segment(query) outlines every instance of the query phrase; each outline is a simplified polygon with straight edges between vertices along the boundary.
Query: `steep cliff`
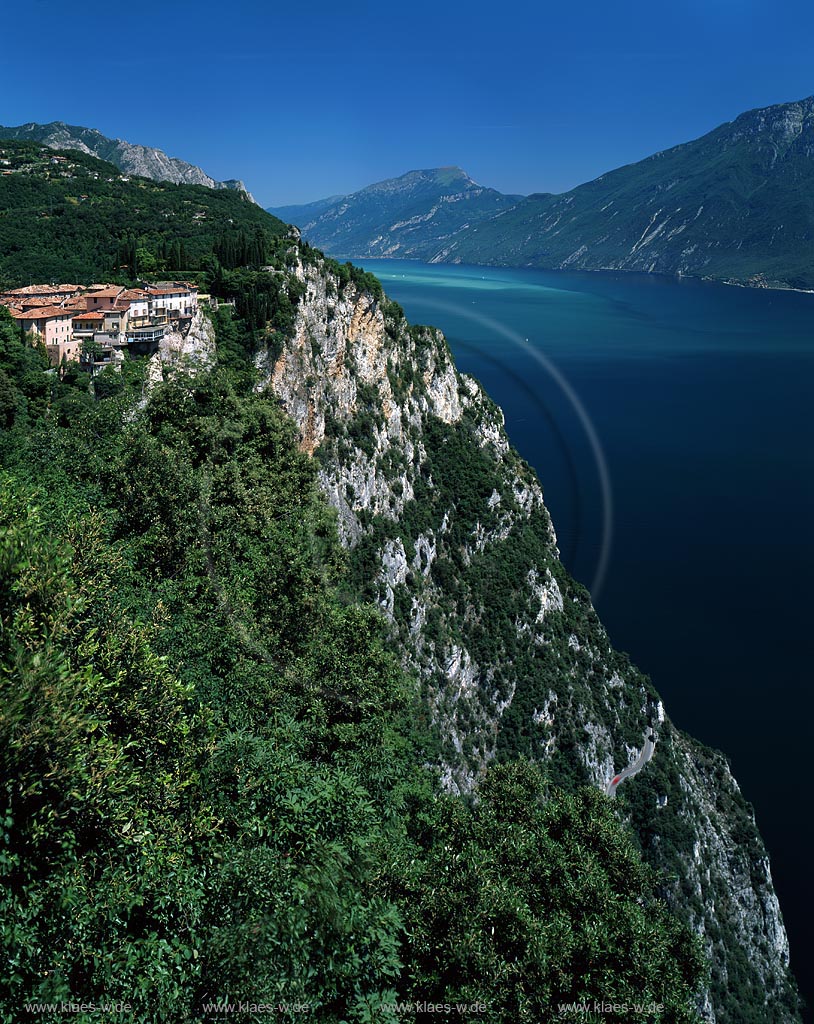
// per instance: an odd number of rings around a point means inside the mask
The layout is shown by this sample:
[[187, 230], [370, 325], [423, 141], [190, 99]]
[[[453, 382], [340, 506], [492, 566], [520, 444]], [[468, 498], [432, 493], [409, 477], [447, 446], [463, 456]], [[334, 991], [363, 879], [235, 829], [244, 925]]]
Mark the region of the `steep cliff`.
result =
[[211, 322], [202, 310], [198, 309], [190, 321], [181, 328], [169, 331], [161, 341], [158, 356], [162, 363], [170, 367], [188, 367], [192, 369], [209, 368], [215, 363], [215, 332]]
[[[168, 331], [159, 344], [159, 349], [148, 358], [145, 374], [145, 392], [150, 392], [163, 381], [166, 373], [171, 372], [193, 373], [211, 368], [215, 362], [216, 344], [215, 331], [211, 321], [203, 311], [199, 309], [188, 324], [182, 329]], [[145, 397], [139, 405], [142, 409], [146, 401]]]
[[320, 482], [336, 510], [358, 590], [375, 599], [392, 623], [392, 633], [406, 663], [419, 677], [448, 788], [466, 793], [488, 762], [522, 753], [539, 761], [559, 785], [604, 784], [635, 755], [646, 729], [652, 726], [658, 738], [654, 760], [620, 792], [619, 810], [633, 825], [647, 859], [662, 872], [664, 894], [678, 914], [702, 934], [712, 962], [711, 985], [698, 999], [706, 1020], [726, 1024], [750, 1020], [797, 1021], [795, 985], [788, 972], [788, 945], [766, 855], [753, 818], [723, 757], [674, 728], [649, 680], [612, 647], [584, 589], [570, 578], [559, 561], [555, 536], [537, 476], [509, 445], [501, 413], [474, 380], [457, 372], [442, 334], [433, 328], [407, 325], [400, 308], [379, 294], [345, 282], [313, 252], [306, 250], [293, 271], [304, 289], [292, 337], [257, 354], [262, 386], [271, 386], [299, 427], [302, 448], [320, 461]]

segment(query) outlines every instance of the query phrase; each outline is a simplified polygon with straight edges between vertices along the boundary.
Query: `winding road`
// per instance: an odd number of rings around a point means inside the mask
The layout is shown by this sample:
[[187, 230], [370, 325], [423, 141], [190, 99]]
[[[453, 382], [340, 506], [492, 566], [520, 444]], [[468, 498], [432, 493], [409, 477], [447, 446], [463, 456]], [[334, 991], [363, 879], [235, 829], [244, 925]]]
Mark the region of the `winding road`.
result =
[[605, 789], [606, 795], [612, 798], [615, 797], [617, 786], [625, 780], [637, 774], [649, 761], [652, 757], [655, 749], [656, 739], [653, 729], [648, 727], [644, 745], [637, 759], [620, 773], [614, 776]]

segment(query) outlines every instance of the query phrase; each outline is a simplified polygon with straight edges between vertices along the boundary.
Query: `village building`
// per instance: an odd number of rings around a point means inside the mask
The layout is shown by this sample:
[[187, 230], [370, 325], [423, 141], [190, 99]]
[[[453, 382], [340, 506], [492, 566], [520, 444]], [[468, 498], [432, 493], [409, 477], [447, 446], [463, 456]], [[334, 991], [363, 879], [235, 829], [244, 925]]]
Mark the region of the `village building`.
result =
[[114, 308], [117, 300], [124, 290], [121, 286], [107, 286], [88, 292], [85, 297], [86, 301], [86, 307], [88, 311], [94, 311], [110, 309]]
[[71, 310], [78, 314], [87, 310], [87, 305], [85, 296], [81, 294], [67, 299], [60, 304], [63, 308]]
[[51, 365], [58, 366], [64, 359], [69, 361], [79, 358], [80, 342], [73, 338], [72, 312], [53, 305], [12, 313], [30, 338], [32, 345], [42, 342], [45, 346]]
[[181, 317], [192, 316], [197, 308], [198, 289], [186, 283], [170, 282], [160, 282], [158, 285], [150, 286], [147, 290], [151, 298], [153, 310], [157, 312], [163, 309], [171, 320]]
[[150, 312], [150, 297], [147, 291], [138, 288], [124, 290], [118, 301], [120, 305], [128, 304], [129, 312], [129, 323], [133, 326], [143, 326], [149, 322]]
[[105, 313], [101, 311], [94, 312], [86, 312], [75, 315], [72, 320], [73, 330], [73, 336], [79, 340], [80, 342], [87, 339], [92, 339], [95, 333], [103, 328]]
[[117, 306], [103, 311], [103, 325], [102, 330], [112, 338], [110, 339], [117, 339], [126, 332], [129, 316], [129, 306]]
[[44, 343], [53, 366], [65, 360], [81, 359], [88, 342], [93, 342], [92, 355], [85, 351], [85, 360], [107, 361], [126, 348], [134, 354], [144, 354], [155, 350], [168, 330], [182, 328], [182, 321], [191, 319], [199, 307], [197, 287], [186, 282], [165, 281], [144, 287], [128, 289], [117, 285], [99, 284], [84, 288], [74, 285], [33, 285], [0, 293], [0, 304], [7, 307], [35, 345], [40, 339]]

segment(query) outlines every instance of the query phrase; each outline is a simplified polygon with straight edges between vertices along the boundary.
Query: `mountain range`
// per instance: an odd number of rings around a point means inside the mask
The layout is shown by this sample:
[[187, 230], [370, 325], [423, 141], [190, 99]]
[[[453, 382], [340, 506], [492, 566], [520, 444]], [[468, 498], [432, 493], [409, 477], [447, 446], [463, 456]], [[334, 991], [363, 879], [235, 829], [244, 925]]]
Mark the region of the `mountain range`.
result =
[[325, 251], [346, 256], [391, 257], [426, 259], [441, 249], [449, 240], [473, 224], [488, 220], [514, 207], [524, 197], [506, 195], [476, 183], [459, 166], [412, 171], [399, 177], [379, 182], [350, 195], [335, 196], [302, 206], [269, 208], [269, 212], [283, 220], [297, 224], [309, 241]]
[[[738, 284], [814, 288], [814, 96], [803, 100], [749, 111], [696, 139], [612, 171], [562, 194], [509, 195], [479, 184], [458, 166], [418, 170], [376, 183], [348, 195], [334, 195], [305, 205], [270, 207], [268, 212], [299, 226], [308, 241], [330, 254], [353, 258], [406, 258], [426, 261], [533, 267], [545, 269], [628, 270], [710, 278]], [[0, 138], [38, 142], [59, 150], [73, 149], [112, 163], [123, 172], [162, 181], [240, 191], [253, 199], [240, 179], [217, 181], [200, 168], [155, 148], [107, 137], [97, 130], [58, 121], [0, 128]]]
[[208, 188], [238, 190], [250, 196], [243, 182], [236, 179], [217, 181], [200, 168], [185, 161], [168, 155], [159, 149], [107, 137], [95, 129], [66, 124], [60, 120], [46, 124], [28, 123], [13, 127], [0, 126], [0, 139], [9, 139], [38, 142], [59, 150], [76, 150], [113, 164], [125, 173], [178, 184], [202, 185]]
[[562, 194], [538, 193], [526, 197], [508, 196], [476, 184], [459, 168], [411, 172], [342, 197], [271, 211], [298, 224], [307, 240], [331, 254], [360, 258], [383, 257], [413, 258], [428, 261], [561, 269], [628, 270], [703, 277], [741, 284], [814, 288], [814, 96], [803, 100], [749, 111], [697, 139], [612, 171]]

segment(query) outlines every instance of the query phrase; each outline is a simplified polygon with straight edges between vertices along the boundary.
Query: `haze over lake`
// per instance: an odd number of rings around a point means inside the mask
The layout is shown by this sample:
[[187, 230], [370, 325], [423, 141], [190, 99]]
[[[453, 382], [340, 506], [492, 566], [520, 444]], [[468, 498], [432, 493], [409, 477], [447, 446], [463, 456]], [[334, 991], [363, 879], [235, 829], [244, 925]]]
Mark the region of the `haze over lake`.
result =
[[[357, 259], [357, 263], [374, 272], [413, 322], [432, 323], [444, 329], [460, 369], [479, 378], [504, 411], [510, 440], [540, 475], [566, 566], [587, 586], [596, 578], [605, 520], [612, 512], [613, 532], [607, 572], [595, 602], [613, 641], [653, 678], [675, 723], [727, 754], [765, 838], [792, 947], [792, 961], [804, 991], [814, 946], [810, 917], [814, 894], [810, 873], [811, 826], [810, 755], [814, 709], [810, 586], [814, 567], [811, 398], [814, 393], [814, 295], [745, 289], [635, 274], [549, 272]], [[549, 359], [577, 394], [601, 442], [612, 486], [612, 509], [604, 508], [597, 464], [579, 416], [553, 376], [507, 334], [517, 335]]]

